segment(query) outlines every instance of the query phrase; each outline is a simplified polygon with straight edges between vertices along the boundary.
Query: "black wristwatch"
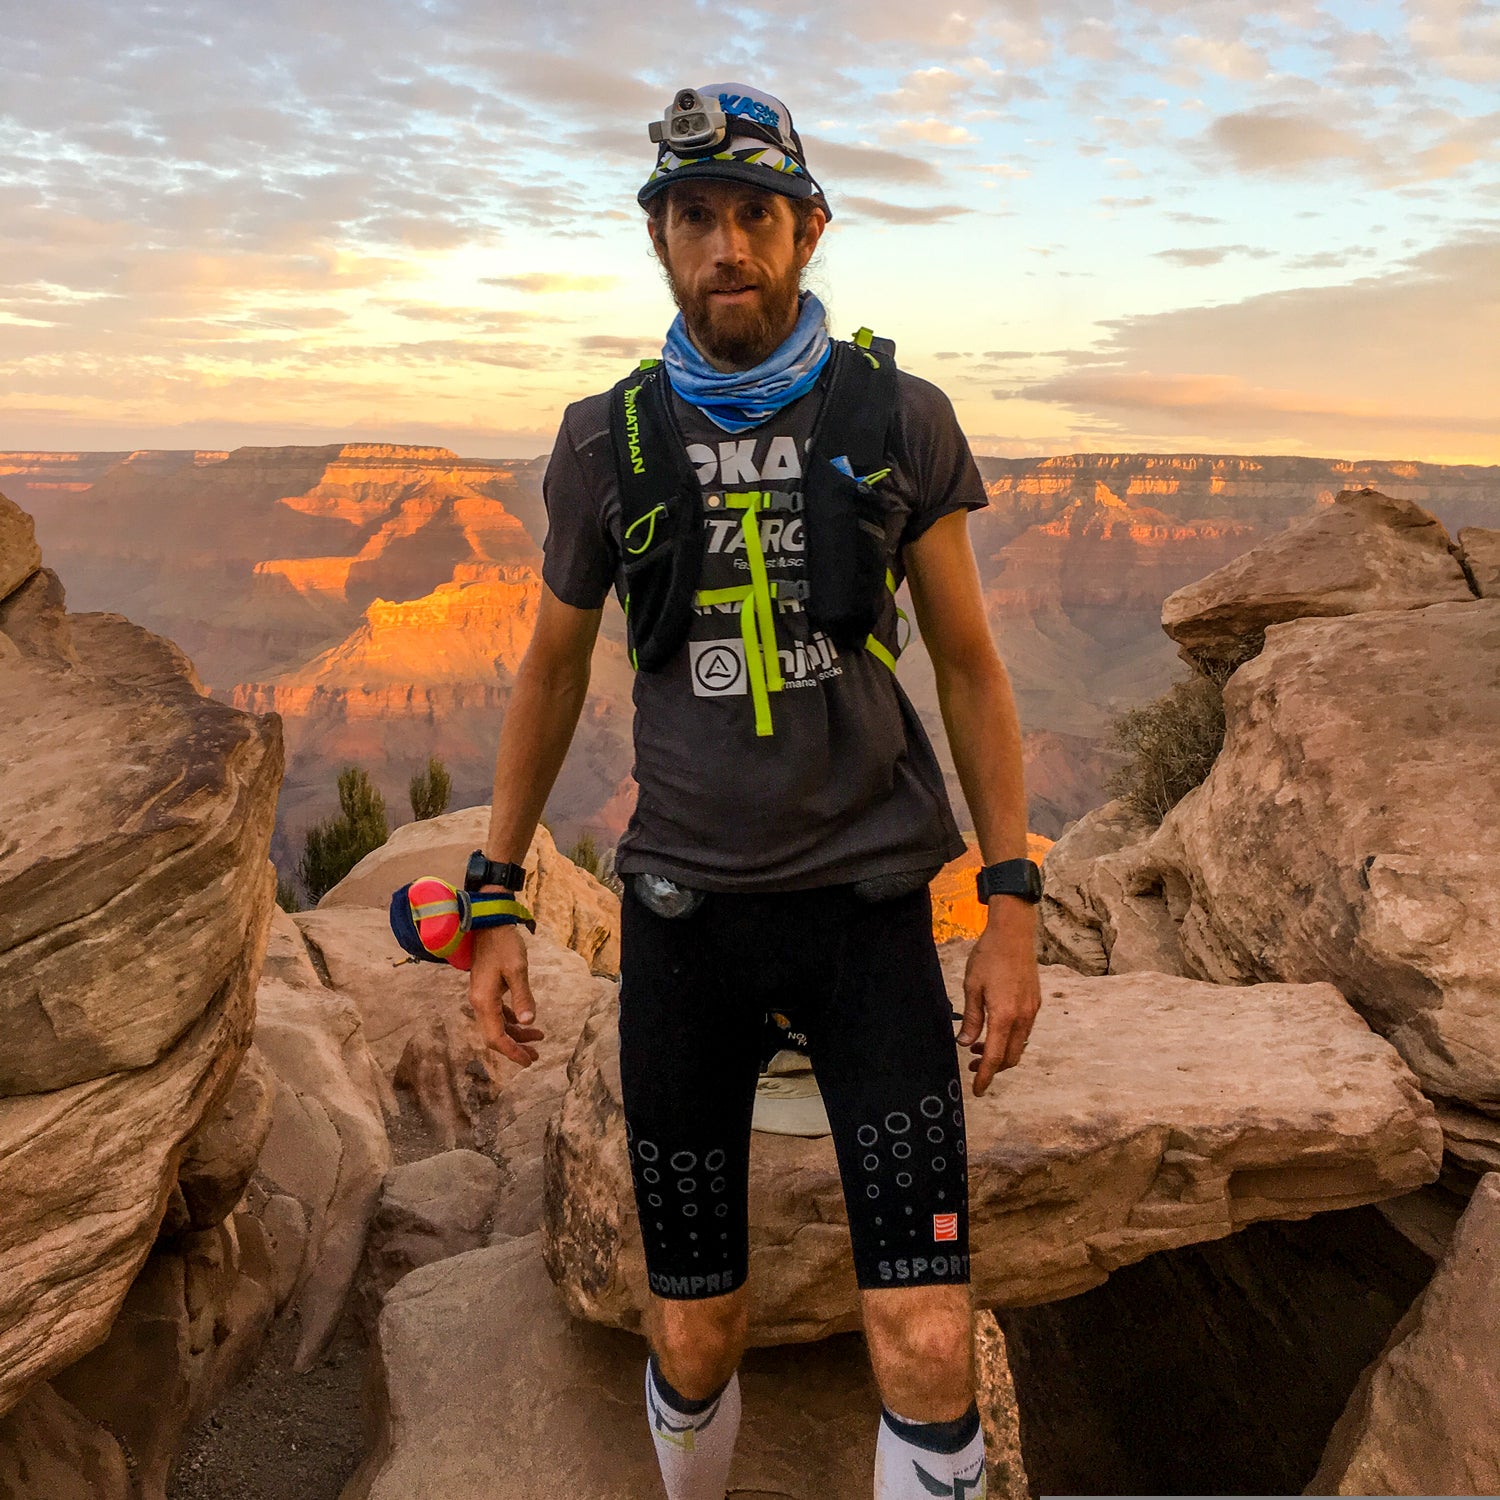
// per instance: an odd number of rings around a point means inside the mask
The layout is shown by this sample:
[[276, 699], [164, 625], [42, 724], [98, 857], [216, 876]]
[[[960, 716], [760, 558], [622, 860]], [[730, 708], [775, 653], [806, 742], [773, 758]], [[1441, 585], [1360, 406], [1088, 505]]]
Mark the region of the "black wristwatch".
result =
[[1040, 867], [1027, 857], [998, 862], [984, 867], [978, 872], [976, 883], [979, 902], [986, 903], [993, 895], [1006, 894], [1019, 896], [1033, 904], [1041, 899], [1043, 887]]
[[496, 885], [513, 894], [521, 892], [525, 882], [525, 871], [522, 865], [514, 863], [501, 863], [490, 860], [481, 849], [476, 849], [469, 857], [465, 871], [464, 886], [466, 891], [475, 892], [487, 885]]

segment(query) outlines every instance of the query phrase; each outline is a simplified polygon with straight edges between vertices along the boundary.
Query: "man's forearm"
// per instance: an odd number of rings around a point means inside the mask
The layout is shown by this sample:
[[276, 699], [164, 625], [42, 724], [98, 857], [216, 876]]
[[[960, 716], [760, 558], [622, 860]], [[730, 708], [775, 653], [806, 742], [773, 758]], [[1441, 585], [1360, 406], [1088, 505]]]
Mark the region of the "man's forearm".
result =
[[1021, 747], [1021, 733], [1008, 673], [996, 655], [969, 668], [935, 663], [940, 707], [959, 779], [971, 814], [983, 861], [987, 864], [1027, 855], [1027, 815]]
[[491, 818], [484, 852], [495, 861], [523, 863], [549, 793], [565, 758], [587, 694], [588, 674], [540, 666], [523, 657], [501, 729], [494, 777]]

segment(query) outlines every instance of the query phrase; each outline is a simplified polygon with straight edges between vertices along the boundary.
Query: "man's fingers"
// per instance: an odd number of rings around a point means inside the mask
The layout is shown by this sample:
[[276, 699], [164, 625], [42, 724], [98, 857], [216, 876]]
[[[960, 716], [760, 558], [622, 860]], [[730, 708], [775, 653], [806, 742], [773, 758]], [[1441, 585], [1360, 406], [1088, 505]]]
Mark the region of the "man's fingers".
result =
[[969, 1045], [980, 1037], [984, 1020], [984, 995], [982, 985], [965, 974], [965, 1004], [963, 1020], [956, 1039], [959, 1045]]
[[974, 1090], [976, 1096], [983, 1096], [996, 1072], [1002, 1068], [1014, 1027], [998, 1024], [992, 1017], [985, 1043], [977, 1063]]

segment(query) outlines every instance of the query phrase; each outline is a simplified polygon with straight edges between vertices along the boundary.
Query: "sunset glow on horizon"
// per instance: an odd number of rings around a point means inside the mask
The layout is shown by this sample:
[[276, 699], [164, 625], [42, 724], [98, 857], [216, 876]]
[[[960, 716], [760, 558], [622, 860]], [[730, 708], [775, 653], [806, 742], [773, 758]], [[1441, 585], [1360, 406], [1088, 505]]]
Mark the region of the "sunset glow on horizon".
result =
[[673, 310], [633, 197], [655, 158], [645, 132], [676, 86], [737, 78], [786, 100], [836, 213], [810, 277], [842, 336], [864, 323], [895, 339], [902, 364], [947, 389], [977, 453], [1018, 456], [1077, 451], [1276, 453], [1500, 464], [1500, 5], [1483, 0], [1293, 0], [1280, 4], [1001, 0], [952, 10], [886, 0], [714, 7], [679, 0], [635, 10], [589, 1], [545, 9], [504, 0], [272, 0], [246, 8], [215, 0], [149, 9], [83, 1], [15, 12], [0, 65], [0, 449], [208, 448], [349, 440], [439, 443], [471, 456], [530, 457], [549, 450], [562, 409], [657, 351]]

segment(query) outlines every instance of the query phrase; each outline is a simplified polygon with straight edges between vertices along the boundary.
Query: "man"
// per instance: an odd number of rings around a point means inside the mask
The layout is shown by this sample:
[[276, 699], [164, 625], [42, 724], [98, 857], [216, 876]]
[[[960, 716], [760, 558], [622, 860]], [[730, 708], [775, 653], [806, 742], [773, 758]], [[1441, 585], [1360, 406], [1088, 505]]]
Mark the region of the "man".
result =
[[[539, 618], [500, 735], [487, 857], [521, 860], [578, 722], [604, 600], [613, 585], [625, 604], [635, 675], [636, 810], [622, 839], [621, 1075], [632, 1171], [650, 1282], [647, 1411], [669, 1500], [723, 1500], [740, 1413], [737, 1367], [748, 1326], [746, 1191], [751, 1112], [767, 1012], [776, 1009], [804, 1034], [835, 1137], [871, 1361], [884, 1401], [876, 1460], [876, 1500], [983, 1496], [983, 1448], [974, 1396], [962, 1094], [949, 1007], [932, 938], [928, 879], [963, 850], [931, 745], [894, 675], [902, 619], [893, 594], [904, 575], [934, 667], [945, 726], [987, 868], [988, 925], [970, 955], [959, 1044], [969, 1046], [976, 1096], [1019, 1060], [1039, 1004], [1019, 733], [1010, 687], [987, 628], [964, 516], [986, 499], [947, 397], [896, 367], [880, 341], [832, 345], [816, 298], [798, 288], [830, 214], [783, 103], [740, 84], [681, 90], [652, 134], [659, 162], [638, 197], [679, 310], [659, 366], [567, 409], [545, 479], [548, 530]], [[470, 997], [490, 1044], [524, 1065], [541, 1041], [518, 927], [476, 933]]]

